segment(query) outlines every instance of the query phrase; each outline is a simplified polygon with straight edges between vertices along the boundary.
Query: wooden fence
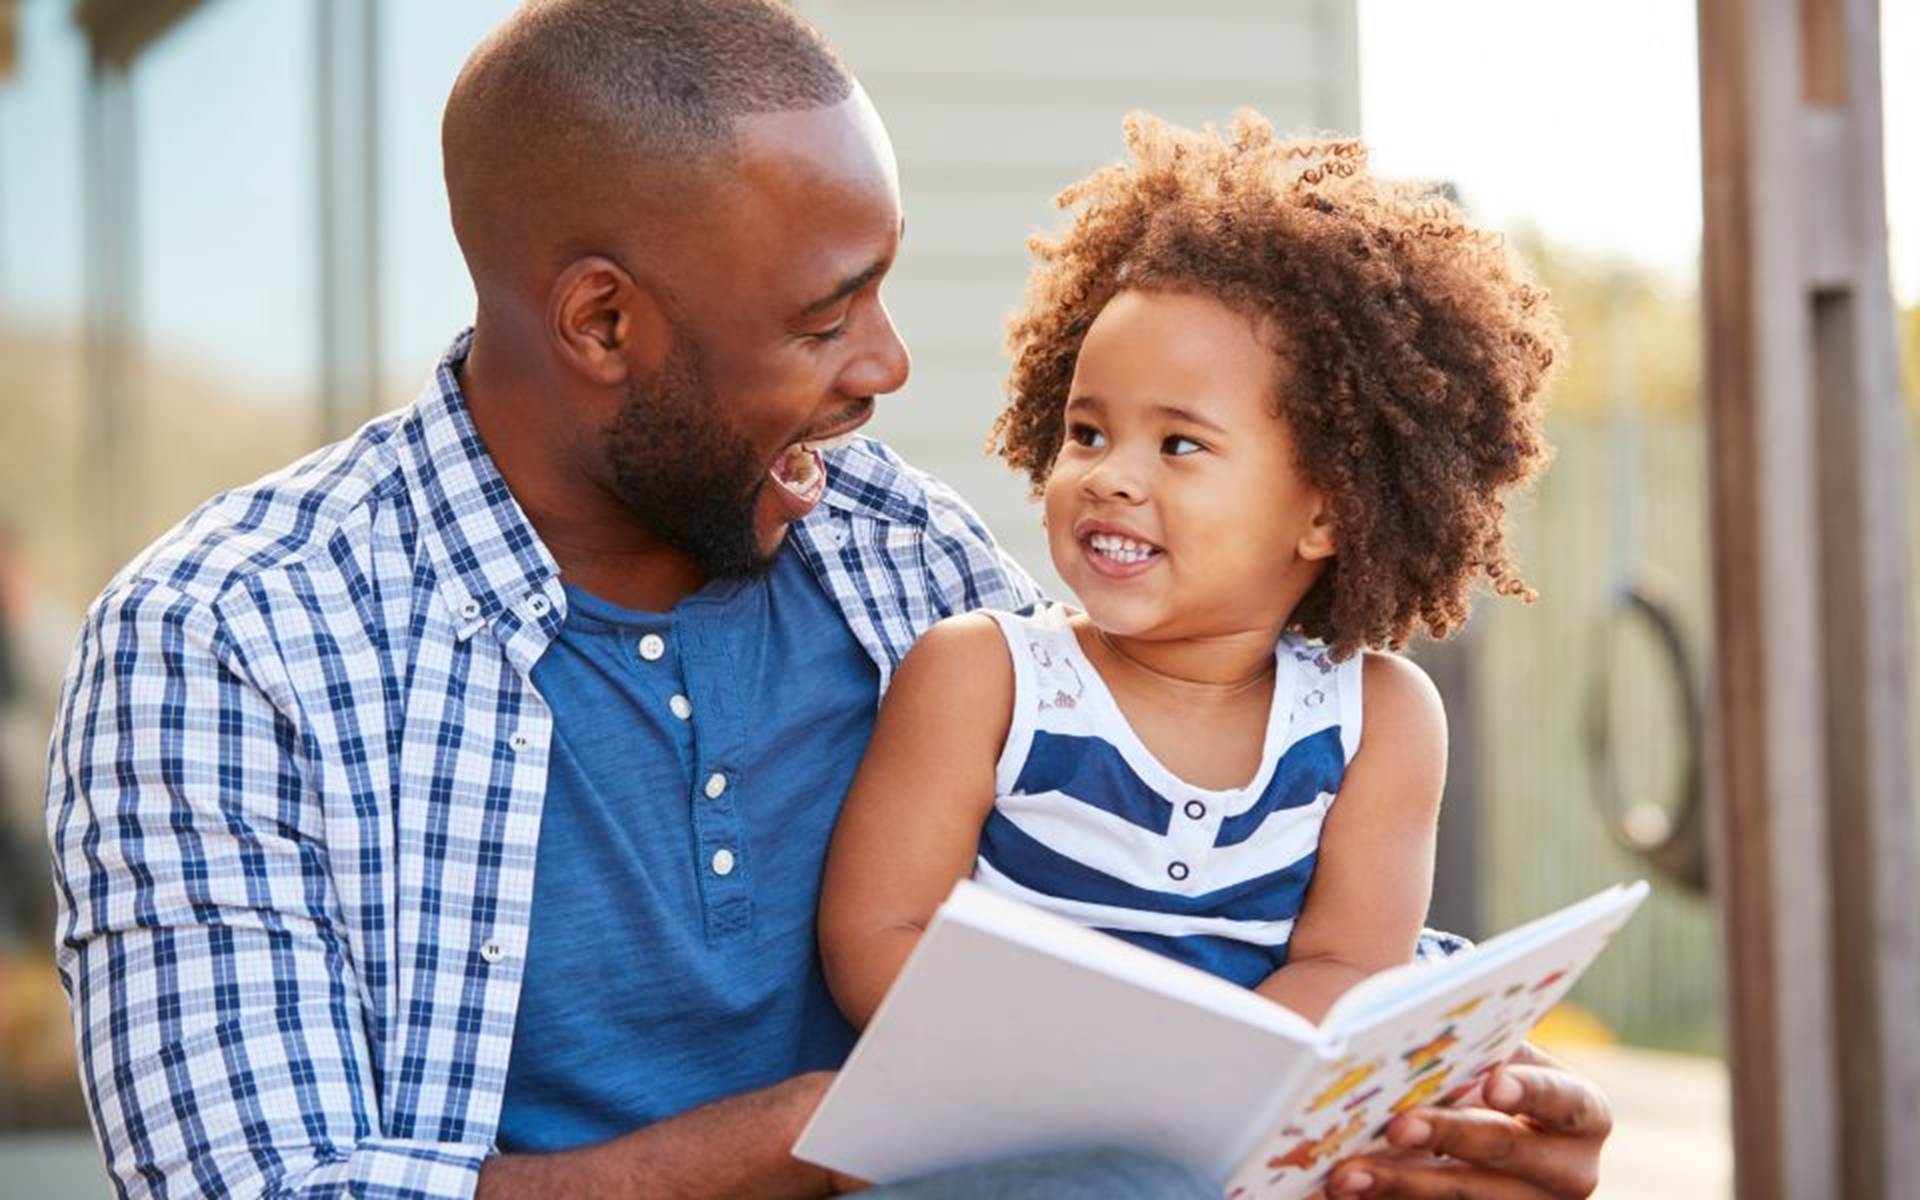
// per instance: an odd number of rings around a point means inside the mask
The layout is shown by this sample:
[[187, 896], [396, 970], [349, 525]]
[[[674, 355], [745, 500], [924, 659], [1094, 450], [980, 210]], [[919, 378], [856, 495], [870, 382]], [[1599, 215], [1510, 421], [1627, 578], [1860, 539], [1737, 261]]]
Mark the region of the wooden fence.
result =
[[1528, 506], [1514, 515], [1513, 529], [1524, 572], [1542, 596], [1534, 606], [1483, 599], [1475, 614], [1476, 704], [1482, 910], [1488, 929], [1498, 931], [1623, 878], [1647, 875], [1655, 884], [1652, 900], [1573, 995], [1626, 1041], [1681, 1049], [1714, 1050], [1719, 1044], [1720, 931], [1709, 903], [1659, 877], [1615, 841], [1601, 817], [1587, 743], [1591, 679], [1609, 654], [1617, 686], [1612, 705], [1615, 766], [1628, 794], [1658, 799], [1670, 791], [1685, 750], [1681, 714], [1649, 638], [1636, 631], [1610, 641], [1599, 636], [1618, 577], [1616, 549], [1622, 516], [1635, 523], [1638, 561], [1678, 618], [1698, 670], [1710, 655], [1703, 432], [1699, 423], [1667, 418], [1640, 426], [1629, 472], [1620, 471], [1622, 439], [1602, 423], [1562, 422], [1551, 431], [1559, 457]]

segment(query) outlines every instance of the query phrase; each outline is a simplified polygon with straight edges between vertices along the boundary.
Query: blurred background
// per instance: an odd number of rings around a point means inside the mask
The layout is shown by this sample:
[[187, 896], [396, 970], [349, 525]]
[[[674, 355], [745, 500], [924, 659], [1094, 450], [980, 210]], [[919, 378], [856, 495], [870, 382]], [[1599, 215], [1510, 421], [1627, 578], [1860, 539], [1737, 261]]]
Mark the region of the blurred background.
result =
[[[1046, 0], [799, 0], [862, 77], [894, 134], [912, 233], [885, 294], [916, 362], [912, 383], [880, 410], [879, 435], [962, 489], [1023, 563], [1053, 581], [1022, 483], [980, 452], [1002, 392], [1001, 325], [1021, 293], [1028, 233], [1053, 226], [1052, 193], [1120, 152], [1120, 117], [1136, 107], [1191, 125], [1254, 106], [1288, 129], [1363, 133], [1382, 173], [1439, 185], [1524, 248], [1560, 303], [1573, 355], [1550, 405], [1557, 463], [1513, 524], [1537, 605], [1484, 602], [1465, 637], [1417, 650], [1447, 691], [1455, 745], [1434, 921], [1473, 935], [1494, 932], [1623, 878], [1651, 876], [1655, 900], [1544, 1031], [1621, 1099], [1623, 1130], [1603, 1195], [1728, 1195], [1715, 917], [1700, 893], [1698, 697], [1709, 657], [1698, 275], [1700, 228], [1698, 80], [1693, 6], [1680, 0], [1491, 0], [1443, 5], [1405, 0]], [[130, 556], [216, 490], [256, 477], [412, 398], [473, 306], [441, 194], [436, 126], [447, 89], [469, 49], [512, 7], [511, 0], [0, 0], [0, 1157], [29, 1196], [104, 1193], [74, 1075], [65, 1004], [50, 964], [51, 905], [41, 812], [46, 731], [83, 606]], [[1891, 255], [1909, 414], [1920, 372], [1920, 86], [1920, 5], [1881, 0]]]

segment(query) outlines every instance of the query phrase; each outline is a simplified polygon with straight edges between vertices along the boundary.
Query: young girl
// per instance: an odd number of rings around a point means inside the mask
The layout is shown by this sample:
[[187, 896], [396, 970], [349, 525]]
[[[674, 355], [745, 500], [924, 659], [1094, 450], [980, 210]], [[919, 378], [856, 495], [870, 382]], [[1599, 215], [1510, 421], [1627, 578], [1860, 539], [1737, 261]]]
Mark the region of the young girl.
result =
[[829, 985], [851, 1021], [864, 1026], [938, 905], [963, 877], [1243, 984], [1317, 1020], [1346, 987], [1413, 954], [1428, 902], [1447, 741], [1439, 696], [1419, 667], [1392, 653], [1420, 629], [1444, 637], [1466, 618], [1473, 583], [1530, 599], [1503, 542], [1504, 495], [1546, 464], [1539, 401], [1561, 343], [1547, 300], [1504, 246], [1425, 191], [1372, 178], [1358, 142], [1278, 140], [1265, 120], [1243, 113], [1228, 140], [1135, 116], [1127, 125], [1131, 162], [1104, 168], [1060, 197], [1076, 215], [1062, 238], [1033, 243], [1039, 261], [1009, 338], [1015, 364], [995, 443], [1042, 497], [1051, 557], [1083, 608], [964, 615], [934, 625], [900, 666], [832, 840], [819, 927]]

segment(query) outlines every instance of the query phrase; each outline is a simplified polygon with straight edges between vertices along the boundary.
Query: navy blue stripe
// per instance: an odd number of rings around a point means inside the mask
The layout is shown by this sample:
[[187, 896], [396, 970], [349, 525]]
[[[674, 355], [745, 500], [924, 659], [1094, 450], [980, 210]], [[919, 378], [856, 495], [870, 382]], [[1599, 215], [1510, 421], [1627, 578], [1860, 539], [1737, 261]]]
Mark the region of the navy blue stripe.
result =
[[1055, 791], [1081, 803], [1103, 810], [1163, 837], [1169, 830], [1174, 805], [1139, 778], [1117, 749], [1103, 739], [1036, 731], [1029, 751], [1013, 790], [1017, 794], [1032, 794]]
[[1213, 917], [1245, 921], [1287, 920], [1298, 916], [1314, 868], [1317, 851], [1282, 869], [1220, 889], [1192, 897], [1135, 886], [1057, 852], [1024, 832], [997, 809], [990, 816], [980, 841], [980, 853], [992, 867], [1024, 887], [1062, 899], [1172, 915]]
[[1217, 848], [1238, 844], [1253, 836], [1267, 817], [1276, 812], [1312, 804], [1321, 793], [1337, 793], [1344, 775], [1345, 759], [1338, 725], [1314, 733], [1289, 747], [1276, 765], [1270, 781], [1257, 802], [1245, 812], [1230, 816], [1223, 821], [1215, 841]]
[[1255, 987], [1287, 961], [1287, 945], [1263, 946], [1214, 935], [1173, 936], [1103, 928], [1102, 932], [1245, 987]]

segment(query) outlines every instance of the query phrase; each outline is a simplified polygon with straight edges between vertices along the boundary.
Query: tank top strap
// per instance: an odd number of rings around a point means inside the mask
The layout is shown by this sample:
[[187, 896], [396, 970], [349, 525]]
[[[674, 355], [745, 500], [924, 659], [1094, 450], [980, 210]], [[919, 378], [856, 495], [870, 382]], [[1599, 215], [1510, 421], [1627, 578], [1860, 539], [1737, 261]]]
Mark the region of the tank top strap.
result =
[[1287, 741], [1289, 745], [1327, 726], [1338, 725], [1344, 761], [1350, 763], [1359, 749], [1362, 732], [1362, 677], [1364, 652], [1334, 663], [1326, 645], [1289, 632], [1281, 637], [1282, 666], [1290, 666], [1298, 676], [1292, 717], [1293, 731]]
[[1068, 608], [1045, 602], [1030, 615], [982, 609], [996, 623], [1005, 639], [1013, 666], [1015, 693], [1008, 735], [996, 765], [996, 783], [1002, 794], [1011, 790], [1021, 773], [1036, 730], [1044, 726], [1052, 730], [1080, 724], [1078, 710], [1088, 699], [1088, 673], [1092, 669], [1080, 652], [1076, 637], [1067, 623]]

